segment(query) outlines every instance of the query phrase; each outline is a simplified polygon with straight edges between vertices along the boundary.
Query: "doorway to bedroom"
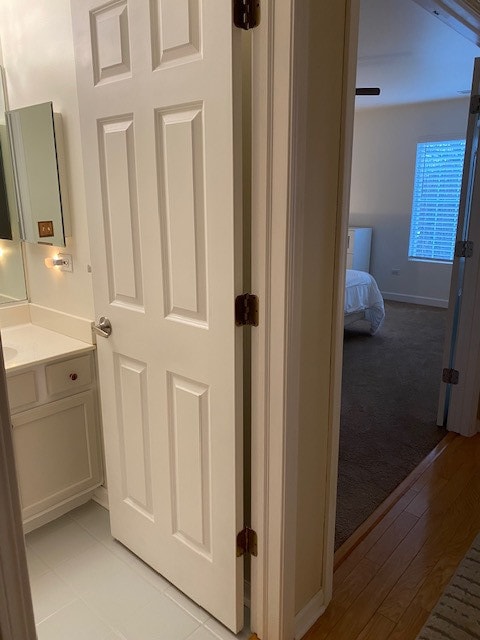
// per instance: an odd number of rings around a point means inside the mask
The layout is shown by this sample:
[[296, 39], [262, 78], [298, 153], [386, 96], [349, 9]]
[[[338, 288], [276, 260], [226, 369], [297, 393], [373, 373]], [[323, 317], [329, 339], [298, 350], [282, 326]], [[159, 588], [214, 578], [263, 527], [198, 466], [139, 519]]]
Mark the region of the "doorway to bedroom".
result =
[[[463, 165], [473, 63], [480, 49], [411, 0], [361, 0], [357, 77], [357, 87], [362, 90], [356, 100], [348, 244], [341, 421], [336, 530], [336, 548], [340, 547], [371, 515], [439, 443], [446, 436], [446, 428], [437, 426], [444, 346], [447, 330], [447, 314]], [[379, 87], [380, 95], [376, 96], [366, 89]]]

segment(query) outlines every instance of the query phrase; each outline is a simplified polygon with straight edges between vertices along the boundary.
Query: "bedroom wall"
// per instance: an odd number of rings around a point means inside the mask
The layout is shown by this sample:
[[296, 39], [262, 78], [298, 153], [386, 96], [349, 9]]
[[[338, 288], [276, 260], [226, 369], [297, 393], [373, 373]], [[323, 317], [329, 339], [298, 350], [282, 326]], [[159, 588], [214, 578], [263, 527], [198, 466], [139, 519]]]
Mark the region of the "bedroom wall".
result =
[[[385, 298], [408, 302], [438, 306], [447, 306], [450, 285], [451, 265], [407, 260], [417, 141], [428, 138], [465, 136], [469, 103], [469, 98], [460, 98], [455, 100], [390, 107], [357, 110], [355, 120], [350, 215], [350, 225], [373, 226], [373, 237], [370, 269]], [[391, 270], [398, 270], [400, 275], [394, 275]]]

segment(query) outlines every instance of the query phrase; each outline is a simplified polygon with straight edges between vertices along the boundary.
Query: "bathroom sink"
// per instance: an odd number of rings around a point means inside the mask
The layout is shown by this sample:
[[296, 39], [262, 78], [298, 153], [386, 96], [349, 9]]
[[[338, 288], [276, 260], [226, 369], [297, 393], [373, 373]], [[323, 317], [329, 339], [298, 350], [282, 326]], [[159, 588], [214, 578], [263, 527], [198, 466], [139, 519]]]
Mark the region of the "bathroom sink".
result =
[[15, 349], [7, 346], [3, 346], [3, 350], [4, 360], [6, 362], [8, 362], [14, 358], [18, 353], [19, 352]]

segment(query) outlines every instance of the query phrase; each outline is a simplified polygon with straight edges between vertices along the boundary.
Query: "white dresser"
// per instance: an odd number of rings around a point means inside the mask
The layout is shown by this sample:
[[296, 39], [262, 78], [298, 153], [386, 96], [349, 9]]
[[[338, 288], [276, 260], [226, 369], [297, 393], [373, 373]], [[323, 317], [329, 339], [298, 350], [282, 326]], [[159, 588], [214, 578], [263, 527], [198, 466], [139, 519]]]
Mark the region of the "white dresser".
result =
[[348, 228], [347, 253], [347, 269], [369, 272], [370, 268], [370, 259], [371, 249], [372, 231], [372, 227], [352, 227], [354, 226]]

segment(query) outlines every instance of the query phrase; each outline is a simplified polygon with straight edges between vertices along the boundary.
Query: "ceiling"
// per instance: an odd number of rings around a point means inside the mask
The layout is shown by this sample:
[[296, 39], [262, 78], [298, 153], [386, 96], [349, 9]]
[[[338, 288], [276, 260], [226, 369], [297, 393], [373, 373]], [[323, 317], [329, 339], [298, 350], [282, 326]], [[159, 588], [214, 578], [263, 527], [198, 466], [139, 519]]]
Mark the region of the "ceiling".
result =
[[357, 77], [357, 87], [381, 87], [380, 97], [356, 97], [357, 109], [391, 105], [459, 98], [459, 91], [470, 90], [474, 58], [480, 55], [480, 48], [411, 0], [361, 0], [360, 26]]

